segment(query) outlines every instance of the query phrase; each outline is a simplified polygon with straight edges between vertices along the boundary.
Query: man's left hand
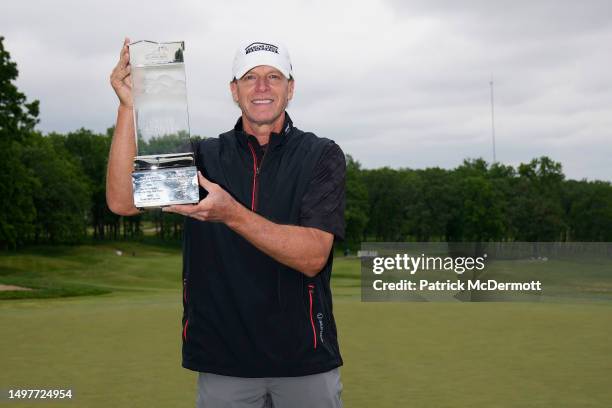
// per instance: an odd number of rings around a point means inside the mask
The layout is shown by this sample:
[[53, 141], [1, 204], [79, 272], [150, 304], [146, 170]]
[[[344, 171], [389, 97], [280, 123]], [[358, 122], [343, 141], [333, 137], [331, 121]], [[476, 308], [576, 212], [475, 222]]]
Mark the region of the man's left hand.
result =
[[198, 170], [198, 179], [199, 183], [209, 194], [196, 205], [174, 205], [163, 208], [162, 211], [167, 212], [171, 212], [194, 218], [203, 221], [223, 222], [226, 223], [234, 213], [239, 205], [233, 197], [219, 185], [208, 180]]

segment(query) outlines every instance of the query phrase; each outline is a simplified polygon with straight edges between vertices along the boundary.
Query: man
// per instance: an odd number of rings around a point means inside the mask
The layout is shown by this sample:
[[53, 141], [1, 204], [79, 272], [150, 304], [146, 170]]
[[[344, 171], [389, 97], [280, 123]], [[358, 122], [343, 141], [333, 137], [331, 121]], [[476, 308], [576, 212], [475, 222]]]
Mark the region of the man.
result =
[[[198, 407], [221, 407], [339, 407], [341, 388], [338, 367], [342, 365], [332, 308], [330, 285], [334, 236], [342, 239], [344, 232], [344, 191], [345, 163], [343, 153], [334, 142], [302, 131], [295, 127], [285, 110], [294, 93], [294, 81], [288, 52], [281, 44], [249, 41], [237, 50], [229, 90], [242, 113], [233, 130], [198, 143], [195, 150], [202, 200], [196, 205], [175, 205], [163, 210], [185, 215], [183, 250], [183, 367], [199, 372]], [[138, 214], [133, 203], [131, 177], [133, 158], [136, 154], [133, 122], [128, 42], [126, 38], [119, 62], [111, 75], [111, 83], [120, 101], [116, 127], [110, 152], [107, 179], [107, 202], [111, 210], [120, 215]]]

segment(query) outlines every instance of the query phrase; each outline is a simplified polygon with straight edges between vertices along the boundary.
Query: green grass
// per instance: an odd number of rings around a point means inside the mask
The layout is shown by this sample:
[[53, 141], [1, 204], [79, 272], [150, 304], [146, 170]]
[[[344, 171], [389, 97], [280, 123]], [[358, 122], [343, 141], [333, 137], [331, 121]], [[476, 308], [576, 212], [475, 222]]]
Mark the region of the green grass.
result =
[[48, 298], [70, 297], [77, 296], [90, 296], [111, 293], [111, 289], [100, 288], [88, 285], [84, 285], [63, 283], [59, 283], [55, 281], [26, 279], [14, 278], [7, 278], [2, 280], [3, 284], [13, 285], [27, 288], [31, 290], [12, 290], [0, 291], [0, 300], [17, 299]]
[[28, 287], [37, 289], [32, 291], [16, 291], [0, 292], [0, 299], [44, 297], [75, 296], [110, 293], [112, 291], [145, 291], [174, 289], [180, 287], [180, 279], [176, 279], [180, 271], [181, 256], [177, 248], [171, 247], [122, 242], [111, 244], [88, 245], [73, 247], [36, 247], [28, 250], [3, 254], [0, 258], [0, 283]]
[[[612, 365], [612, 303], [361, 303], [358, 260], [337, 258], [334, 264], [334, 307], [345, 365], [341, 370], [344, 387], [343, 396], [345, 407], [609, 407], [612, 395], [609, 385]], [[0, 388], [74, 388], [74, 402], [45, 402], [45, 407], [192, 407], [195, 399], [195, 374], [180, 367], [181, 298], [180, 289], [180, 253], [172, 248], [134, 244], [114, 244], [58, 248], [38, 248], [23, 252], [0, 255], [0, 283], [8, 283], [7, 279], [24, 279], [32, 283], [43, 281], [63, 285], [77, 285], [111, 291], [102, 295], [47, 299], [21, 299], [0, 301]], [[8, 403], [15, 407], [42, 406], [38, 403]], [[115, 254], [117, 249], [124, 251], [122, 257]]]

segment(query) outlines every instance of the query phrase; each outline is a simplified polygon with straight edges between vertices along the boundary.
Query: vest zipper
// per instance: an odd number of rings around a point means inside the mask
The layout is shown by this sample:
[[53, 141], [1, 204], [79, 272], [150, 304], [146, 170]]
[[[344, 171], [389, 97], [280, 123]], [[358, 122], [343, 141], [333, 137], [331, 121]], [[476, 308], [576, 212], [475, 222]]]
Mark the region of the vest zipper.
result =
[[254, 147], [252, 146], [250, 142], [247, 142], [249, 148], [251, 152], [253, 160], [253, 172], [252, 195], [251, 210], [256, 212], [257, 208], [258, 196], [259, 182], [259, 178], [260, 170], [267, 152], [267, 148], [264, 153], [260, 162], [258, 162]]
[[[187, 280], [185, 277], [183, 280], [183, 296], [184, 306], [186, 310], [188, 310], [187, 291]], [[186, 341], [187, 331], [189, 320], [187, 317], [183, 328], [183, 340]]]
[[308, 284], [309, 300], [309, 314], [313, 335], [313, 346], [316, 351], [317, 345], [317, 337], [316, 332], [313, 315], [313, 296], [315, 285], [313, 284]]

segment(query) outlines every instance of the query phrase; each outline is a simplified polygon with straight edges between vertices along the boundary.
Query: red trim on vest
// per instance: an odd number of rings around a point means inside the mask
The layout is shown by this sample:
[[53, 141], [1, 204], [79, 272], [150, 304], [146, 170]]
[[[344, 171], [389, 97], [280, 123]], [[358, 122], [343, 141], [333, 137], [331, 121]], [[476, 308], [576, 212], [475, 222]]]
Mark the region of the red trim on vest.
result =
[[248, 146], [251, 152], [253, 159], [253, 176], [252, 193], [252, 197], [251, 210], [254, 211], [256, 210], [256, 206], [255, 201], [257, 185], [257, 157], [253, 147], [250, 142], [249, 144], [248, 142]]

